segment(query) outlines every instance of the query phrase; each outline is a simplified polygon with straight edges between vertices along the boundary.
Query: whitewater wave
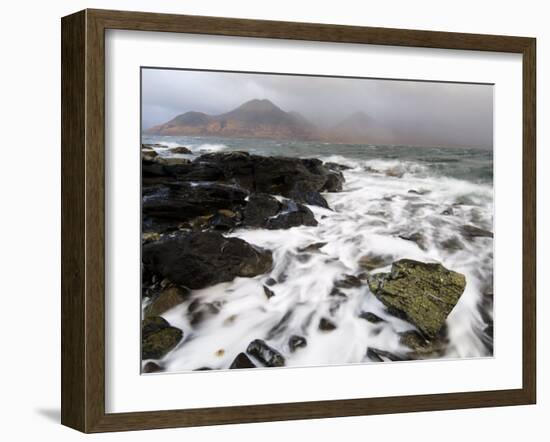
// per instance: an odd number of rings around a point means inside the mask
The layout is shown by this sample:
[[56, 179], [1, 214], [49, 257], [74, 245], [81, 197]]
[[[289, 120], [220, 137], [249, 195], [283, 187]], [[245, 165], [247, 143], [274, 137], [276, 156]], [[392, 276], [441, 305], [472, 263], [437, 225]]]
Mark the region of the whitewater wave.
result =
[[[491, 238], [466, 239], [459, 233], [462, 225], [472, 225], [491, 230], [493, 223], [493, 186], [444, 177], [432, 176], [426, 165], [396, 160], [350, 160], [335, 154], [322, 159], [351, 167], [343, 172], [346, 179], [343, 192], [323, 194], [332, 210], [309, 205], [319, 224], [314, 227], [301, 226], [285, 230], [239, 229], [230, 235], [273, 251], [274, 267], [270, 273], [253, 278], [240, 278], [205, 289], [194, 291], [190, 300], [162, 315], [171, 323], [184, 331], [184, 341], [162, 361], [167, 372], [204, 368], [227, 369], [236, 356], [254, 339], [262, 339], [285, 355], [286, 366], [309, 366], [369, 362], [365, 349], [372, 347], [392, 353], [407, 352], [400, 342], [400, 332], [415, 329], [411, 324], [391, 315], [366, 286], [340, 289], [347, 296], [335, 299], [331, 293], [336, 282], [348, 275], [357, 275], [363, 271], [359, 263], [364, 256], [382, 257], [386, 264], [375, 271], [389, 271], [392, 261], [408, 258], [426, 262], [441, 262], [445, 267], [465, 274], [467, 282], [466, 289], [447, 321], [449, 343], [443, 358], [483, 357], [491, 355], [484, 329], [486, 323], [479, 309], [486, 292], [492, 289], [493, 250]], [[197, 326], [191, 327], [187, 313], [189, 305], [196, 298], [217, 306], [219, 313]], [[307, 346], [294, 353], [288, 346], [291, 335], [306, 336]], [[329, 333], [319, 330], [318, 323], [324, 317], [330, 318], [337, 327]], [[373, 313], [384, 321], [374, 324], [360, 317], [363, 312]], [[263, 288], [271, 280], [277, 283], [269, 287], [276, 296], [267, 297]], [[311, 244], [317, 244], [317, 251], [303, 252]]]
[[209, 153], [220, 152], [224, 150], [228, 149], [228, 146], [224, 144], [199, 144], [201, 145], [194, 146], [190, 146], [190, 147], [193, 152], [202, 153]]

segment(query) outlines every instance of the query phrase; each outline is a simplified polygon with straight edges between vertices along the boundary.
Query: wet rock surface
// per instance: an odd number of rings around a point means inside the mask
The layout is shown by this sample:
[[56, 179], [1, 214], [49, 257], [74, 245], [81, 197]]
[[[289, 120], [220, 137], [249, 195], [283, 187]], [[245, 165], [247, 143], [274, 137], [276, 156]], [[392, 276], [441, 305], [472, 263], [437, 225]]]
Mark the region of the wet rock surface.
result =
[[285, 359], [281, 353], [276, 350], [265, 343], [265, 341], [258, 339], [252, 341], [247, 348], [247, 353], [251, 355], [267, 367], [281, 367], [285, 365]]
[[152, 299], [150, 304], [145, 308], [144, 317], [154, 316], [158, 316], [162, 314], [185, 301], [189, 293], [188, 289], [176, 286], [171, 286], [163, 289]]
[[390, 352], [372, 347], [368, 347], [366, 355], [369, 360], [373, 362], [399, 361], [403, 361], [403, 358]]
[[289, 348], [291, 352], [295, 352], [297, 349], [302, 348], [307, 346], [307, 341], [305, 337], [297, 335], [291, 335], [288, 342]]
[[371, 291], [391, 312], [402, 316], [417, 327], [424, 334], [429, 337], [435, 337], [444, 325], [447, 317], [458, 301], [465, 288], [466, 282], [464, 275], [447, 269], [438, 263], [425, 263], [407, 259], [403, 259], [393, 263], [391, 272], [371, 275], [368, 280], [368, 284]]
[[337, 326], [333, 321], [327, 318], [323, 317], [319, 322], [319, 329], [323, 331], [328, 332], [335, 330]]
[[361, 313], [360, 313], [359, 317], [373, 324], [377, 324], [382, 322], [386, 321], [375, 314], [371, 312], [363, 312]]
[[460, 229], [461, 234], [467, 239], [471, 240], [475, 238], [493, 238], [493, 232], [483, 229], [477, 227], [472, 225], [463, 225]]
[[271, 252], [252, 246], [239, 238], [226, 238], [219, 233], [211, 232], [194, 232], [173, 237], [163, 238], [159, 241], [145, 244], [142, 249], [142, 260], [145, 268], [151, 272], [162, 276], [179, 285], [193, 289], [199, 289], [219, 283], [232, 280], [237, 276], [250, 277], [269, 272], [273, 265]]
[[232, 369], [240, 369], [255, 368], [256, 366], [250, 359], [246, 354], [241, 352], [237, 356], [232, 363], [229, 368]]
[[413, 330], [413, 331], [404, 332], [400, 334], [400, 344], [411, 349], [407, 354], [408, 358], [413, 359], [424, 359], [438, 357], [443, 355], [448, 343], [444, 333], [440, 333], [436, 336], [432, 338], [426, 338], [419, 333]]
[[176, 347], [183, 337], [183, 333], [180, 329], [173, 327], [165, 320], [161, 317], [150, 317], [145, 319], [142, 324], [142, 344], [141, 349], [142, 355], [142, 359], [160, 359], [170, 351]]
[[150, 361], [143, 366], [142, 373], [148, 374], [150, 373], [154, 373], [163, 371], [163, 368], [159, 365], [154, 362]]

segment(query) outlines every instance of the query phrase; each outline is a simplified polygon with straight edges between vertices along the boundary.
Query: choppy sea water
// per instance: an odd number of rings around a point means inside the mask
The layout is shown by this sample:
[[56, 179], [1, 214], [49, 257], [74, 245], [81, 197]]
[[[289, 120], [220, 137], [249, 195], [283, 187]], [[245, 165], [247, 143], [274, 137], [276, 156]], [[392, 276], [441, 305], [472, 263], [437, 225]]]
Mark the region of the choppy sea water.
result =
[[[401, 354], [406, 350], [399, 341], [400, 332], [415, 329], [411, 324], [387, 313], [386, 309], [370, 292], [367, 285], [342, 290], [348, 297], [335, 308], [334, 297], [329, 295], [336, 281], [347, 275], [356, 275], [364, 271], [359, 264], [361, 257], [368, 256], [382, 257], [388, 262], [406, 258], [429, 262], [441, 262], [446, 268], [465, 274], [467, 282], [465, 292], [447, 319], [448, 345], [442, 358], [467, 358], [492, 356], [492, 349], [485, 331], [492, 316], [492, 304], [485, 303], [488, 293], [492, 296], [493, 238], [467, 239], [460, 234], [461, 225], [470, 225], [493, 231], [493, 151], [437, 147], [387, 146], [276, 141], [272, 140], [153, 136], [144, 135], [142, 142], [187, 147], [194, 153], [183, 157], [194, 157], [207, 152], [240, 150], [261, 155], [319, 158], [351, 167], [343, 172], [346, 181], [342, 192], [323, 194], [332, 210], [309, 205], [319, 224], [315, 227], [302, 226], [286, 230], [240, 229], [228, 234], [273, 251], [274, 267], [271, 273], [251, 278], [240, 278], [205, 289], [194, 291], [188, 301], [162, 315], [172, 324], [184, 331], [184, 340], [162, 361], [165, 371], [182, 371], [202, 368], [227, 369], [237, 355], [255, 339], [262, 339], [285, 356], [287, 366], [304, 366], [371, 362], [365, 354], [368, 347]], [[187, 318], [187, 306], [197, 298], [220, 306], [220, 312], [204, 321], [197, 327], [191, 327]], [[293, 353], [287, 343], [291, 335], [306, 336], [307, 346]], [[319, 330], [318, 325], [321, 317], [330, 317], [338, 328], [330, 332]], [[270, 277], [279, 282], [270, 288], [276, 295], [268, 299], [262, 287]], [[374, 324], [360, 317], [362, 312], [372, 312], [386, 321]], [[298, 251], [314, 243], [327, 243], [316, 253], [305, 254]], [[403, 238], [420, 233], [422, 237], [421, 245]], [[160, 155], [171, 155], [167, 149], [157, 148]], [[388, 265], [376, 270], [386, 272], [392, 267]]]

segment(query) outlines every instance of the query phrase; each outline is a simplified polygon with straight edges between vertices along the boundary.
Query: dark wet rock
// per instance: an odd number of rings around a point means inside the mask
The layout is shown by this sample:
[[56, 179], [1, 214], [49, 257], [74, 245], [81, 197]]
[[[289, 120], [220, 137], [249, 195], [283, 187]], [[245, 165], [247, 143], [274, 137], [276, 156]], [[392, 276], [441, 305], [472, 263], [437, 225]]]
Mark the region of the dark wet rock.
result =
[[316, 196], [307, 192], [337, 191], [339, 179], [333, 176], [339, 176], [340, 172], [332, 170], [325, 166], [319, 159], [304, 159], [285, 157], [269, 157], [249, 154], [245, 152], [223, 152], [203, 155], [195, 160], [194, 164], [208, 164], [222, 172], [223, 180], [236, 183], [240, 186], [252, 192], [264, 193], [288, 197], [307, 204], [314, 204], [322, 201]]
[[220, 302], [209, 302], [205, 303], [200, 301], [200, 299], [196, 299], [188, 305], [188, 316], [190, 324], [195, 327], [204, 321], [216, 315], [221, 311], [222, 305]]
[[276, 216], [282, 208], [282, 204], [275, 198], [266, 194], [256, 193], [258, 194], [252, 194], [249, 198], [243, 213], [243, 221], [246, 226], [257, 227], [263, 227], [269, 218]]
[[144, 244], [149, 242], [158, 241], [161, 237], [161, 233], [157, 232], [146, 232], [142, 233], [142, 243], [144, 243]]
[[239, 206], [243, 206], [248, 193], [242, 189], [233, 186], [211, 183], [196, 184], [190, 183], [179, 183], [166, 185], [158, 188], [156, 192], [143, 199], [142, 208], [144, 216], [182, 221], [190, 220], [199, 216], [212, 215], [222, 208], [231, 210]]
[[192, 152], [189, 148], [182, 146], [176, 146], [178, 147], [173, 147], [169, 149], [170, 152], [176, 154], [192, 154]]
[[161, 148], [167, 148], [168, 146], [164, 144], [158, 143], [143, 143], [142, 145], [142, 149], [146, 149]]
[[460, 250], [464, 248], [463, 244], [457, 236], [453, 236], [440, 242], [439, 246], [443, 249], [450, 252], [454, 252]]
[[175, 286], [171, 286], [163, 289], [158, 295], [154, 297], [149, 305], [144, 309], [144, 317], [153, 316], [157, 316], [162, 314], [185, 301], [189, 293], [189, 291], [183, 288]]
[[416, 331], [412, 330], [406, 332], [400, 333], [400, 343], [406, 347], [410, 348], [412, 350], [406, 355], [412, 359], [423, 359], [439, 357], [443, 355], [448, 342], [445, 336], [441, 333], [437, 336], [433, 338], [426, 338]]
[[367, 356], [371, 361], [376, 362], [385, 362], [385, 358], [391, 361], [400, 361], [404, 360], [404, 359], [390, 352], [375, 348], [369, 347], [367, 350]]
[[288, 341], [289, 348], [291, 352], [295, 352], [297, 349], [302, 348], [307, 346], [307, 341], [305, 337], [297, 335], [291, 335]]
[[146, 244], [142, 247], [142, 260], [145, 268], [151, 272], [162, 276], [179, 285], [194, 289], [199, 289], [219, 283], [233, 280], [236, 276], [251, 277], [268, 272], [272, 269], [273, 263], [271, 252], [253, 246], [238, 238], [225, 238], [221, 234], [213, 232], [193, 232], [188, 234], [164, 238], [157, 242]]
[[332, 297], [347, 298], [347, 295], [337, 288], [335, 287], [334, 286], [330, 292], [329, 291], [329, 296]]
[[274, 296], [275, 296], [275, 293], [265, 285], [264, 284], [263, 289], [265, 294], [268, 299], [269, 299]]
[[154, 373], [163, 371], [163, 368], [155, 362], [149, 361], [144, 366], [142, 370], [142, 373], [148, 374], [150, 373]]
[[466, 195], [462, 195], [462, 196], [457, 197], [453, 204], [453, 205], [458, 206], [468, 206], [475, 205], [475, 201], [470, 197]]
[[476, 227], [472, 225], [464, 225], [460, 227], [460, 231], [464, 238], [471, 240], [480, 237], [484, 237], [493, 238], [493, 232]]
[[371, 323], [376, 324], [383, 322], [387, 322], [386, 321], [375, 314], [371, 312], [361, 312], [359, 316], [362, 319], [364, 319]]
[[298, 252], [303, 253], [312, 253], [317, 252], [323, 247], [328, 244], [326, 243], [328, 242], [316, 242], [318, 243], [313, 243], [306, 246], [298, 249]]
[[351, 275], [345, 274], [342, 279], [339, 280], [334, 283], [334, 287], [339, 288], [347, 289], [360, 287], [363, 283], [358, 277]]
[[265, 341], [258, 339], [252, 341], [247, 348], [247, 353], [254, 357], [264, 365], [268, 367], [281, 367], [285, 365], [285, 359], [282, 354], [265, 343]]
[[148, 317], [142, 323], [142, 344], [141, 349], [142, 355], [142, 359], [160, 359], [167, 353], [177, 346], [183, 337], [183, 333], [180, 329], [170, 326], [167, 321], [160, 317]]
[[425, 263], [408, 259], [403, 259], [393, 263], [391, 273], [382, 273], [371, 275], [368, 281], [369, 288], [380, 301], [387, 306], [390, 312], [402, 315], [428, 337], [436, 336], [445, 323], [447, 317], [459, 300], [466, 286], [466, 280], [464, 275], [447, 269], [439, 263]]
[[333, 171], [341, 171], [353, 169], [349, 166], [348, 166], [332, 162], [327, 162], [323, 164], [328, 168]]
[[[195, 169], [191, 162], [182, 158], [177, 161], [172, 162], [159, 156], [154, 156], [152, 159], [142, 158], [142, 166], [141, 170], [142, 174], [142, 181], [144, 185], [151, 185], [156, 183], [169, 182], [174, 182], [176, 178], [181, 181], [193, 181], [195, 180], [186, 177]], [[215, 177], [212, 173], [209, 177], [214, 177], [214, 179], [201, 179], [201, 181], [215, 181], [220, 175], [219, 173]]]
[[255, 365], [246, 354], [241, 352], [237, 356], [232, 363], [229, 368], [232, 369], [242, 369], [253, 368], [257, 367]]
[[190, 165], [191, 163], [192, 162], [188, 159], [179, 157], [163, 157], [159, 156], [155, 158], [155, 162], [158, 164], [165, 166], [175, 166]]
[[201, 367], [193, 370], [196, 371], [209, 371], [213, 370], [213, 368], [205, 366]]
[[369, 348], [367, 350], [366, 356], [367, 354], [368, 359], [374, 362], [384, 362], [384, 359], [380, 356], [376, 350], [377, 349]]
[[332, 331], [336, 329], [337, 328], [336, 324], [329, 319], [324, 317], [320, 319], [319, 325], [319, 329], [323, 331]]
[[404, 240], [411, 241], [417, 244], [420, 249], [425, 251], [427, 248], [426, 244], [426, 240], [423, 234], [419, 232], [413, 232], [415, 233], [398, 235], [398, 237]]
[[163, 318], [159, 316], [155, 316], [157, 317], [153, 317], [145, 318], [142, 322], [142, 337], [144, 337], [161, 330], [170, 326], [170, 324]]
[[427, 189], [410, 189], [409, 191], [408, 189], [408, 194], [421, 195], [425, 195], [430, 193], [431, 191]]
[[365, 255], [359, 259], [359, 263], [360, 267], [364, 269], [369, 271], [389, 265], [392, 261], [390, 256], [369, 255]]
[[154, 150], [151, 148], [142, 148], [141, 154], [142, 156], [142, 160], [150, 161], [154, 161], [158, 156], [158, 153]]
[[279, 229], [285, 229], [293, 227], [305, 225], [306, 226], [317, 226], [318, 224], [311, 210], [304, 205], [298, 204], [291, 200], [287, 200], [283, 205], [282, 212], [275, 217], [269, 218], [265, 224], [265, 228], [272, 230]]
[[266, 285], [268, 286], [272, 286], [277, 284], [277, 281], [273, 278], [269, 277], [271, 278], [268, 278], [265, 282]]
[[321, 191], [330, 192], [339, 192], [343, 190], [343, 185], [345, 182], [343, 175], [340, 171], [327, 174], [327, 179], [324, 186], [321, 189]]
[[325, 199], [319, 192], [310, 190], [293, 190], [288, 193], [288, 197], [292, 199], [297, 202], [309, 205], [313, 205], [325, 208], [329, 208], [327, 201]]
[[216, 231], [224, 232], [228, 232], [233, 230], [237, 226], [237, 222], [236, 218], [232, 218], [224, 215], [220, 213], [217, 213], [210, 218], [207, 226]]
[[450, 216], [454, 215], [454, 211], [452, 207], [451, 207], [444, 209], [441, 213], [441, 215], [448, 216]]
[[243, 225], [254, 227], [261, 227], [273, 230], [278, 229], [286, 229], [302, 225], [315, 226], [317, 223], [311, 210], [305, 206], [292, 200], [288, 200], [282, 203], [272, 196], [264, 194], [255, 194], [251, 195], [243, 212]]

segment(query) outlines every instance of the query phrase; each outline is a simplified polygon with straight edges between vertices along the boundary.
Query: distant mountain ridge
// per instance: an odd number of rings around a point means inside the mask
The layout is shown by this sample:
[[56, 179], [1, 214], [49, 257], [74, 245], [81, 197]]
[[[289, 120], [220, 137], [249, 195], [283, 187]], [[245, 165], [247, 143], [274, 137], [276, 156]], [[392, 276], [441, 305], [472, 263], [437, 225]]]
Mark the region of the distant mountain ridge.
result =
[[247, 138], [289, 139], [305, 141], [319, 139], [318, 129], [302, 115], [296, 112], [286, 112], [267, 99], [253, 99], [230, 111], [219, 115], [209, 115], [205, 113], [192, 111], [179, 115], [167, 122], [148, 129], [146, 133], [155, 135], [196, 136], [209, 136]]

